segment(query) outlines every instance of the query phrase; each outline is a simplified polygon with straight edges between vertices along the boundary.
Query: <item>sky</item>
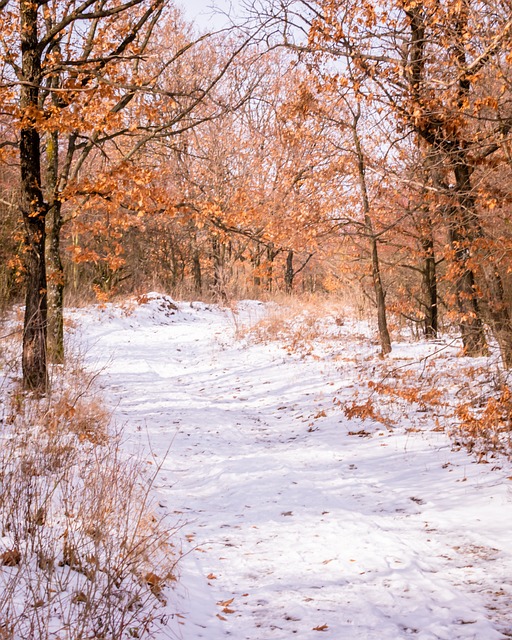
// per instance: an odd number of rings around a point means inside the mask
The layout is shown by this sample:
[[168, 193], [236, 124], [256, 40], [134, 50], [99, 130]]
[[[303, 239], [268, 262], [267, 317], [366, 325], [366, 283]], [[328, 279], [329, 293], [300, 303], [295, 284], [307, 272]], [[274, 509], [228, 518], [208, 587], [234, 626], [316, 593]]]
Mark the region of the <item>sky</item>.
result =
[[230, 7], [235, 9], [239, 1], [235, 0], [212, 0], [178, 0], [184, 10], [186, 17], [190, 20], [198, 23], [198, 27], [206, 28], [213, 26], [217, 28], [224, 26], [227, 21], [226, 16], [221, 14], [230, 12]]

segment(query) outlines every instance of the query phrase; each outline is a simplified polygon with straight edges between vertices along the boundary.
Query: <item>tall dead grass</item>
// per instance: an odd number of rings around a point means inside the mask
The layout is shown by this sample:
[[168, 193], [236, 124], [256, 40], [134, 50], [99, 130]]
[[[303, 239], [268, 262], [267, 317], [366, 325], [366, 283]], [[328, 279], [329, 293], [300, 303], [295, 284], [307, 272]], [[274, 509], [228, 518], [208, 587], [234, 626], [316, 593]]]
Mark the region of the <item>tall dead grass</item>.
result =
[[[268, 305], [264, 317], [254, 322], [236, 321], [236, 332], [239, 337], [254, 343], [280, 343], [290, 355], [319, 358], [329, 356], [344, 361], [343, 368], [345, 375], [357, 358], [357, 373], [353, 374], [357, 382], [351, 397], [333, 398], [333, 406], [338, 408], [348, 420], [358, 421], [361, 428], [352, 433], [366, 435], [407, 424], [406, 431], [434, 430], [447, 432], [455, 448], [465, 447], [480, 462], [488, 462], [494, 458], [503, 456], [512, 459], [512, 392], [509, 372], [501, 371], [498, 359], [490, 357], [476, 361], [460, 356], [458, 341], [451, 336], [441, 337], [422, 352], [420, 339], [414, 338], [416, 358], [403, 350], [396, 350], [389, 359], [383, 359], [367, 349], [376, 342], [369, 330], [365, 337], [357, 332], [355, 322], [361, 319], [360, 310], [348, 300], [311, 296], [300, 298], [284, 298]], [[343, 346], [351, 348], [340, 349], [340, 340]]]
[[319, 296], [296, 297], [278, 298], [267, 306], [267, 310], [264, 317], [254, 322], [245, 323], [239, 322], [236, 328], [237, 337], [253, 342], [267, 343], [280, 341], [288, 353], [298, 355], [302, 357], [314, 355], [316, 348], [339, 336], [337, 328], [344, 325], [346, 317], [352, 312], [342, 302]]
[[173, 527], [156, 515], [152, 497], [153, 480], [141, 458], [127, 457], [122, 448], [122, 434], [117, 431], [97, 394], [95, 386], [74, 360], [68, 367], [54, 369], [51, 395], [43, 398], [28, 397], [13, 379], [13, 372], [5, 364], [7, 351], [4, 347], [3, 377], [0, 392], [2, 396], [0, 446], [0, 640], [67, 640], [141, 638], [151, 637], [154, 630], [166, 625], [166, 588], [175, 580], [176, 552], [173, 546]]

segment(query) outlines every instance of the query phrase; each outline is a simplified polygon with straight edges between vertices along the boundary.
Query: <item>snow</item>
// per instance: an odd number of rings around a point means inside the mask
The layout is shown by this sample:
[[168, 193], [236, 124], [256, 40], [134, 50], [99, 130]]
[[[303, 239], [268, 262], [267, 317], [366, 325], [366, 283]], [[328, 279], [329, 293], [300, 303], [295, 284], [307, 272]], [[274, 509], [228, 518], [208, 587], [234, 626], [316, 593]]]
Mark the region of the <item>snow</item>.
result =
[[[277, 640], [331, 638], [338, 640], [470, 640], [492, 640], [512, 636], [511, 468], [507, 461], [484, 465], [452, 445], [445, 432], [414, 428], [396, 414], [392, 431], [383, 425], [347, 419], [341, 408], [380, 362], [366, 325], [348, 322], [332, 331], [331, 340], [306, 358], [275, 341], [254, 341], [247, 337], [245, 328], [263, 318], [270, 308], [256, 301], [246, 301], [231, 309], [198, 303], [175, 303], [155, 292], [124, 308], [111, 305], [72, 312], [79, 329], [74, 339], [84, 346], [89, 367], [100, 372], [101, 385], [118, 421], [125, 425], [127, 451], [144, 448], [149, 461], [162, 466], [155, 486], [162, 511], [171, 514], [178, 527], [182, 554], [179, 582], [169, 599], [169, 622], [157, 637], [190, 640]], [[440, 345], [400, 345], [392, 357], [414, 361]], [[443, 347], [453, 359], [456, 348]]]

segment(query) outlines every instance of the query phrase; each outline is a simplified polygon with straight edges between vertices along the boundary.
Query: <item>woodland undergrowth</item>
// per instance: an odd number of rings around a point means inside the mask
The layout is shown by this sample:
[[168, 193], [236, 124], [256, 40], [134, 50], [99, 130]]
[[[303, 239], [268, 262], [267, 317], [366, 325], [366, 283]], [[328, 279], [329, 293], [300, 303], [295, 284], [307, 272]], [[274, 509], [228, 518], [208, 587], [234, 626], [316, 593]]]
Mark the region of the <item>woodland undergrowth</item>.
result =
[[379, 357], [378, 340], [368, 327], [368, 321], [356, 321], [352, 312], [345, 307], [316, 301], [308, 304], [277, 305], [265, 318], [238, 333], [243, 339], [263, 343], [280, 341], [289, 356], [319, 359], [327, 357], [339, 361], [340, 376], [345, 376], [352, 366], [356, 382], [350, 392], [332, 398], [333, 409], [352, 421], [355, 426], [348, 433], [368, 438], [382, 429], [405, 428], [408, 432], [430, 430], [447, 432], [455, 448], [465, 448], [484, 464], [500, 456], [512, 458], [512, 393], [508, 372], [504, 371], [496, 357], [469, 358], [461, 356], [460, 340], [448, 334], [434, 341], [415, 340], [409, 335], [396, 339], [392, 354], [386, 358]]
[[65, 367], [54, 367], [50, 394], [39, 398], [28, 395], [20, 388], [12, 355], [19, 347], [16, 341], [3, 339], [1, 344], [0, 437], [0, 640], [58, 640], [150, 638], [156, 629], [166, 625], [168, 587], [176, 578], [177, 551], [173, 545], [174, 528], [155, 514], [152, 486], [156, 471], [148, 475], [149, 466], [141, 457], [128, 458], [122, 447], [122, 434], [113, 423], [100, 398], [94, 380], [80, 367], [80, 357], [70, 357]]
[[346, 307], [342, 304], [336, 304], [329, 299], [313, 296], [309, 299], [305, 297], [289, 298], [282, 300], [278, 298], [272, 302], [267, 303], [267, 311], [263, 317], [255, 322], [244, 323], [235, 322], [236, 335], [239, 339], [254, 343], [263, 343], [280, 342], [288, 354], [298, 356], [302, 358], [309, 357], [316, 359], [323, 357], [327, 345], [333, 346], [340, 333], [340, 329], [345, 323]]
[[[446, 432], [452, 440], [454, 449], [464, 447], [482, 463], [490, 462], [501, 455], [512, 459], [512, 399], [509, 386], [500, 372], [489, 363], [473, 365], [466, 358], [458, 359], [455, 355], [432, 360], [423, 358], [413, 364], [396, 360], [377, 364], [348, 402], [334, 401], [348, 419], [361, 421], [366, 425], [373, 423], [391, 430], [402, 427], [409, 432], [429, 430]], [[364, 429], [359, 433], [366, 435]]]

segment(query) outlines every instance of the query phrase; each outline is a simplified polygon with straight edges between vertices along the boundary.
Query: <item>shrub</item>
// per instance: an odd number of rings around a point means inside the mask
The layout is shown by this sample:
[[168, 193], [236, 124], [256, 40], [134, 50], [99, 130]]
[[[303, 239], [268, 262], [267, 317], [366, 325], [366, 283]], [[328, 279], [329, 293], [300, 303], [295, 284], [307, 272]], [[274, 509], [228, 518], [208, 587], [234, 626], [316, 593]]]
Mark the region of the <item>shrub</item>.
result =
[[74, 365], [74, 373], [64, 370], [53, 378], [51, 397], [36, 398], [25, 395], [15, 384], [4, 381], [1, 390], [4, 397], [9, 396], [4, 406], [4, 427], [0, 435], [0, 640], [51, 639], [83, 640], [91, 638], [116, 640], [147, 637], [155, 626], [165, 621], [165, 589], [175, 578], [176, 555], [172, 543], [173, 528], [155, 514], [152, 501], [152, 485], [156, 472], [149, 476], [141, 456], [129, 458], [123, 453], [121, 434], [114, 429], [109, 415], [95, 395], [94, 384]]

